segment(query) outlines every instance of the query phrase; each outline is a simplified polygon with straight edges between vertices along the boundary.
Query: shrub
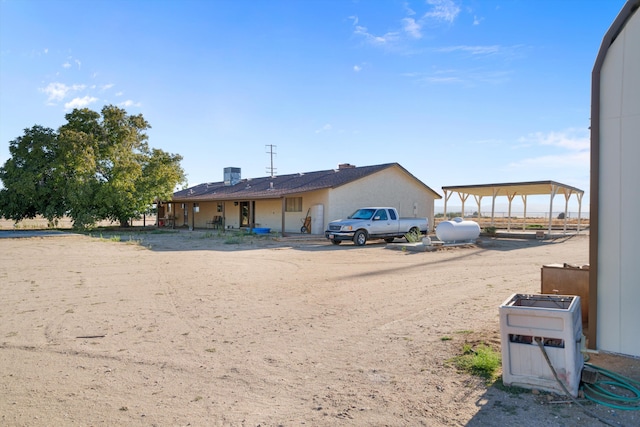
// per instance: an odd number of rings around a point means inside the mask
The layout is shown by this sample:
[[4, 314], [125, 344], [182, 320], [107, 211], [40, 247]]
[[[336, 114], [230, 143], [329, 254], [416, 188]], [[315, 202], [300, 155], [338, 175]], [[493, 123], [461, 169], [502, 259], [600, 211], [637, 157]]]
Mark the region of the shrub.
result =
[[422, 237], [419, 231], [415, 230], [409, 232], [404, 235], [405, 239], [410, 243], [416, 243], [421, 241]]
[[456, 367], [461, 370], [483, 378], [488, 381], [494, 380], [501, 365], [501, 355], [490, 347], [484, 344], [479, 345], [475, 350], [470, 344], [464, 344], [463, 349], [463, 354], [454, 358], [453, 361]]
[[485, 233], [491, 236], [495, 236], [497, 231], [497, 228], [493, 226], [487, 226], [489, 227], [485, 227], [484, 232], [485, 230]]

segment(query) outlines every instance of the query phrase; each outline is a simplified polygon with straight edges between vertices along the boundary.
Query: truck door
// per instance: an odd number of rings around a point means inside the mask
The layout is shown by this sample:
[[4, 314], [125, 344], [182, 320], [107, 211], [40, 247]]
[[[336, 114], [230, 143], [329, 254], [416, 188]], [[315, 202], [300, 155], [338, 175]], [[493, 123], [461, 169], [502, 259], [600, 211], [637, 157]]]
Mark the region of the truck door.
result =
[[389, 219], [388, 213], [386, 209], [378, 209], [375, 213], [372, 218], [370, 230], [370, 234], [375, 235], [385, 234], [387, 233], [394, 232], [393, 228]]

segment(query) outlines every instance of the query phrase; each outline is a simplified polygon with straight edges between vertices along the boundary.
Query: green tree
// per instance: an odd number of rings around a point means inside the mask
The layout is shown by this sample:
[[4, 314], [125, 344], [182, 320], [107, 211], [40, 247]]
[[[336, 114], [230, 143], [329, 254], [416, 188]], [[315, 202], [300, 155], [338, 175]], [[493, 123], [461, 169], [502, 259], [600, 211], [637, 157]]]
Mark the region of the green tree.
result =
[[[0, 172], [7, 194], [0, 193], [0, 215], [16, 220], [47, 213], [53, 218], [68, 214], [72, 219], [75, 227], [84, 228], [106, 219], [119, 222], [123, 226], [128, 225], [131, 218], [139, 217], [159, 198], [169, 198], [177, 185], [185, 181], [184, 172], [180, 165], [181, 156], [150, 148], [147, 142], [148, 137], [145, 132], [151, 125], [140, 115], [128, 115], [125, 110], [112, 106], [105, 106], [100, 113], [85, 109], [76, 109], [65, 116], [67, 123], [61, 126], [57, 134], [50, 130], [37, 133], [38, 139], [48, 143], [45, 149], [17, 150], [23, 146], [34, 145], [32, 132], [11, 142], [17, 148]], [[34, 193], [33, 187], [42, 193], [46, 191], [49, 198], [38, 198], [38, 193], [32, 195], [20, 204], [13, 200], [29, 190]], [[12, 163], [28, 166], [17, 170]], [[52, 177], [40, 184], [42, 175]], [[38, 200], [42, 200], [28, 205], [26, 200]], [[41, 151], [48, 153], [48, 157], [36, 154]]]
[[36, 125], [24, 131], [24, 135], [13, 140], [9, 144], [10, 157], [0, 169], [0, 179], [3, 183], [4, 188], [0, 189], [0, 215], [8, 219], [19, 221], [26, 218], [33, 218], [37, 215], [42, 215], [51, 222], [64, 215], [65, 211], [64, 199], [61, 190], [64, 186], [58, 159], [57, 133], [52, 129]]

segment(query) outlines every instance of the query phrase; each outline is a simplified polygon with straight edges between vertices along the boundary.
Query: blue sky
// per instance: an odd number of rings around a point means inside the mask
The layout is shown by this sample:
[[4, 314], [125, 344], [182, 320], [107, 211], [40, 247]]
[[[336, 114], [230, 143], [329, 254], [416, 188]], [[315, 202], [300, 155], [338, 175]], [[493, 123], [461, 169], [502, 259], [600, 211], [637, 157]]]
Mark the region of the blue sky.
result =
[[[151, 146], [182, 155], [189, 185], [223, 180], [223, 167], [241, 167], [243, 178], [266, 176], [270, 165], [269, 145], [274, 145], [276, 175], [331, 169], [344, 162], [359, 166], [397, 162], [443, 196], [442, 186], [550, 179], [584, 189], [583, 210], [589, 210], [589, 132], [591, 72], [602, 38], [625, 2], [621, 0], [531, 0], [523, 1], [459, 0], [287, 0], [149, 1], [0, 0], [0, 163], [7, 161], [9, 142], [36, 124], [58, 129], [71, 109], [87, 107], [97, 111], [109, 103], [143, 115], [152, 126], [148, 133]], [[540, 201], [540, 210], [548, 209], [548, 197]], [[564, 206], [564, 197], [557, 196], [553, 205]], [[569, 210], [578, 210], [574, 197]]]

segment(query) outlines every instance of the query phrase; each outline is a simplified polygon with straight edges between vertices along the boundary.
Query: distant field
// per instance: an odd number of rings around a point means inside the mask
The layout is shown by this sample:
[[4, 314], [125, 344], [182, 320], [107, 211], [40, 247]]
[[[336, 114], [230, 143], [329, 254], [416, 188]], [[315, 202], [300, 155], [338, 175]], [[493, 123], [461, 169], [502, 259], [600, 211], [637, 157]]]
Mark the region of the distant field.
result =
[[[43, 218], [36, 218], [21, 221], [16, 224], [11, 220], [0, 219], [0, 229], [44, 229], [48, 228], [48, 221]], [[539, 226], [544, 229], [548, 228], [548, 218], [540, 217], [527, 217], [526, 219], [521, 217], [515, 217], [511, 219], [511, 228], [517, 228]], [[155, 226], [155, 217], [147, 217], [145, 222], [142, 219], [134, 221], [132, 225], [136, 227], [149, 226]], [[466, 218], [479, 223], [481, 228], [492, 226], [490, 217], [482, 217], [480, 218]], [[495, 217], [493, 225], [498, 228], [507, 228], [509, 219], [505, 217]], [[65, 218], [58, 221], [56, 228], [72, 228], [72, 224], [70, 218]], [[575, 229], [578, 223], [578, 218], [571, 217], [567, 219], [566, 223], [568, 228]], [[552, 221], [553, 228], [563, 228], [566, 221], [555, 218]], [[589, 228], [589, 218], [580, 218], [580, 229]], [[118, 224], [107, 221], [103, 221], [97, 225], [102, 226], [117, 226]], [[435, 226], [446, 219], [437, 217], [434, 222]]]
[[[49, 224], [47, 220], [38, 216], [37, 218], [20, 221], [17, 224], [13, 221], [0, 218], [0, 229], [36, 229], [59, 228], [63, 229], [72, 228], [72, 223], [71, 219], [67, 218], [60, 219], [54, 227], [49, 227]], [[140, 220], [134, 220], [132, 226], [141, 227], [146, 224], [146, 226], [155, 226], [155, 217], [148, 218], [147, 216], [146, 221]], [[119, 224], [108, 221], [104, 221], [97, 224], [100, 226], [116, 226]]]
[[[550, 219], [542, 217], [529, 217], [525, 218], [519, 217], [515, 217], [510, 220], [511, 228], [533, 228], [537, 226], [544, 229], [548, 228]], [[477, 222], [481, 228], [487, 227], [492, 225], [498, 228], [507, 228], [509, 223], [509, 219], [505, 217], [498, 217], [494, 218], [493, 223], [490, 217], [483, 217], [479, 218], [467, 218], [465, 219]], [[578, 218], [567, 218], [566, 222], [567, 228], [573, 229], [577, 228], [578, 222]], [[566, 220], [554, 218], [552, 221], [552, 228], [563, 228]], [[579, 222], [581, 229], [589, 227], [589, 218], [581, 218]], [[436, 218], [434, 222], [436, 226], [441, 222], [447, 220], [443, 218]]]

